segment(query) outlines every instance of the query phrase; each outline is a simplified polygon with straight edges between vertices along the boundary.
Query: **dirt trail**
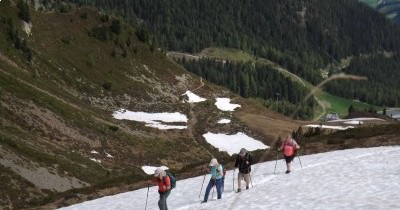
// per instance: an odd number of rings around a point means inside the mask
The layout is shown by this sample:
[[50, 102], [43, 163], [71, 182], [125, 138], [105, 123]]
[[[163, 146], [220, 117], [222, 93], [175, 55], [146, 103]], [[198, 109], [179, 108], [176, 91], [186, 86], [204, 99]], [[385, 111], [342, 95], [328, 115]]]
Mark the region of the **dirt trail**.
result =
[[18, 66], [16, 63], [9, 59], [1, 53], [1, 50], [0, 53], [0, 60], [1, 60], [11, 66], [17, 69], [19, 69], [25, 72], [26, 74], [28, 71]]
[[315, 117], [312, 121], [317, 121], [327, 114], [326, 107], [324, 103], [315, 96], [314, 97], [314, 98], [320, 106], [322, 108], [322, 112], [319, 116]]
[[[214, 157], [214, 156], [210, 151], [197, 141], [193, 132], [193, 130], [196, 125], [198, 121], [195, 113], [193, 110], [195, 106], [195, 103], [189, 103], [189, 114], [188, 129], [187, 129], [189, 137], [191, 138], [196, 145], [202, 148], [212, 157]], [[200, 79], [200, 85], [191, 91], [192, 92], [193, 92], [203, 87], [205, 85], [201, 77]]]

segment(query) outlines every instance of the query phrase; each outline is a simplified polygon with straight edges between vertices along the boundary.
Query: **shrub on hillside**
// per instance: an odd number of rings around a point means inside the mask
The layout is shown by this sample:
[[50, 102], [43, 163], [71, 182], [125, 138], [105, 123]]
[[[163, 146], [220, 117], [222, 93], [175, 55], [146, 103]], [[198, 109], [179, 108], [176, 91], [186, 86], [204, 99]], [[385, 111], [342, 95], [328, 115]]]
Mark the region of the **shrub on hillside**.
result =
[[99, 27], [95, 27], [90, 30], [88, 34], [88, 35], [97, 39], [101, 41], [106, 41], [110, 40], [112, 36], [111, 35], [109, 27], [103, 26]]

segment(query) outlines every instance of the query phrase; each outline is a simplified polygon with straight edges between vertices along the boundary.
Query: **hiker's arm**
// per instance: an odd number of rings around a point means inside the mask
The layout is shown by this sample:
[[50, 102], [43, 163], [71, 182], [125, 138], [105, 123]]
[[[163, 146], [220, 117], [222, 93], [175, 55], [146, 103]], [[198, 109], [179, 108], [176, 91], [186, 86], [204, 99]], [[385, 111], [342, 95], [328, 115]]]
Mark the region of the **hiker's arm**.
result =
[[164, 190], [169, 190], [171, 187], [171, 181], [168, 175], [166, 177], [165, 175], [164, 181], [164, 185], [163, 186]]
[[279, 151], [283, 150], [284, 144], [284, 143], [283, 141], [279, 147], [278, 146], [278, 151]]
[[300, 149], [300, 145], [295, 141], [295, 147], [296, 149]]
[[239, 165], [239, 155], [237, 155], [235, 163], [234, 167], [235, 166], [236, 169]]
[[249, 162], [248, 165], [252, 165], [253, 163], [253, 159], [252, 155], [249, 155], [248, 162]]
[[148, 186], [149, 185], [153, 185], [157, 183], [158, 181], [156, 177], [155, 177], [151, 179], [148, 179], [147, 181]]

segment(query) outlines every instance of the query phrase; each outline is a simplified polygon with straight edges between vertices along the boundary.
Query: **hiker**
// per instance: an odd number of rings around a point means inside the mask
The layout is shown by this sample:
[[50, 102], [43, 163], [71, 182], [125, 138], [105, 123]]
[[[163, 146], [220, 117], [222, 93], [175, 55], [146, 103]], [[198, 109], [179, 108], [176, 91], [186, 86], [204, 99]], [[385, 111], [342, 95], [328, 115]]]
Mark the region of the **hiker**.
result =
[[236, 166], [234, 167], [239, 169], [238, 178], [238, 188], [237, 192], [241, 192], [241, 181], [244, 179], [246, 183], [246, 190], [249, 189], [250, 179], [251, 166], [252, 162], [253, 162], [252, 157], [248, 151], [244, 148], [241, 148], [241, 149], [236, 159], [235, 165]]
[[207, 170], [210, 171], [211, 175], [211, 178], [205, 192], [204, 200], [201, 202], [203, 203], [207, 202], [210, 191], [214, 186], [216, 186], [217, 192], [217, 198], [220, 199], [222, 198], [222, 194], [223, 176], [223, 168], [221, 164], [219, 164], [216, 158], [212, 158], [209, 164], [210, 168], [210, 169]]
[[287, 174], [291, 172], [291, 163], [296, 155], [296, 150], [300, 149], [300, 147], [297, 142], [293, 139], [291, 134], [288, 134], [287, 138], [283, 141], [278, 151], [282, 151], [283, 150], [284, 157], [286, 162], [287, 169], [285, 173]]
[[171, 191], [171, 181], [169, 177], [166, 173], [162, 168], [157, 168], [155, 171], [153, 180], [149, 180], [149, 184], [152, 183], [156, 183], [158, 186], [158, 190], [160, 197], [158, 204], [160, 210], [168, 210], [167, 203], [167, 199]]

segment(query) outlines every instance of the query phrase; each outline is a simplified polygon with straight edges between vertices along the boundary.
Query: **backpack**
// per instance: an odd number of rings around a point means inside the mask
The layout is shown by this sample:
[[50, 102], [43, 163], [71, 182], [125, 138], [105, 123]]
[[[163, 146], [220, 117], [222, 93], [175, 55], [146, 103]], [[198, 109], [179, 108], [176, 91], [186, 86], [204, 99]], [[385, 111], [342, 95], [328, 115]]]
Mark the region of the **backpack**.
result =
[[171, 185], [171, 190], [176, 187], [176, 178], [174, 174], [172, 172], [166, 171], [167, 176], [169, 176]]
[[295, 155], [295, 145], [293, 141], [293, 139], [291, 139], [291, 143], [286, 143], [286, 141], [283, 148], [284, 152], [284, 155], [287, 156], [291, 156]]
[[289, 144], [285, 144], [284, 147], [284, 155], [287, 156], [292, 156], [294, 153], [294, 148], [293, 146]]

